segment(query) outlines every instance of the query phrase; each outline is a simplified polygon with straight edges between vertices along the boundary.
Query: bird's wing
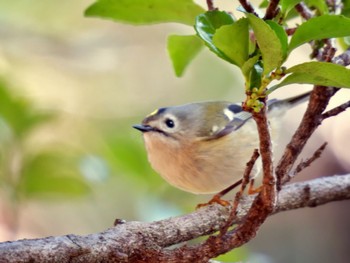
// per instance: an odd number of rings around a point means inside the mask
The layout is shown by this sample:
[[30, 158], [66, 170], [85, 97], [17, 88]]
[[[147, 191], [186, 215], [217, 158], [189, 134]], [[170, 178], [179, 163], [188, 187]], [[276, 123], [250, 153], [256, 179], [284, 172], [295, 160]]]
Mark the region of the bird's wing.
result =
[[243, 110], [240, 104], [230, 104], [224, 109], [223, 114], [227, 116], [227, 121], [226, 125], [214, 132], [211, 136], [207, 138], [207, 140], [216, 139], [222, 137], [231, 133], [232, 132], [237, 130], [243, 126], [245, 122], [249, 120], [252, 116], [251, 113], [244, 111]]

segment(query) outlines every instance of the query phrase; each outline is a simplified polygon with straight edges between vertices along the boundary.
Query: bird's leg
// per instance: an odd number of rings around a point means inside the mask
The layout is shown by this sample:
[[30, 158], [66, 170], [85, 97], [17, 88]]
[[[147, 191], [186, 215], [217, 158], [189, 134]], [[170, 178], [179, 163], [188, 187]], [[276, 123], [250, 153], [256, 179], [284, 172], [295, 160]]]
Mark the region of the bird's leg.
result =
[[[239, 203], [248, 183], [251, 185], [252, 184], [254, 183], [254, 179], [251, 178], [251, 173], [253, 169], [254, 165], [256, 161], [259, 157], [259, 153], [257, 149], [255, 149], [252, 156], [250, 161], [246, 164], [246, 168], [243, 177], [243, 179], [241, 179], [241, 186], [239, 191], [237, 192], [233, 201], [232, 208], [231, 212], [228, 219], [226, 223], [220, 230], [220, 235], [224, 235], [227, 231], [231, 225], [236, 215]], [[248, 191], [249, 193], [250, 186], [249, 187]]]
[[250, 178], [248, 190], [248, 195], [251, 195], [255, 194], [260, 193], [261, 189], [262, 191], [262, 186], [256, 187], [254, 187], [255, 180], [253, 177], [251, 180]]
[[217, 203], [223, 206], [227, 206], [230, 205], [230, 202], [222, 199], [222, 197], [238, 186], [242, 183], [242, 179], [241, 179], [230, 186], [218, 193], [213, 196], [211, 200], [206, 203], [200, 204], [197, 205], [197, 209], [205, 206]]

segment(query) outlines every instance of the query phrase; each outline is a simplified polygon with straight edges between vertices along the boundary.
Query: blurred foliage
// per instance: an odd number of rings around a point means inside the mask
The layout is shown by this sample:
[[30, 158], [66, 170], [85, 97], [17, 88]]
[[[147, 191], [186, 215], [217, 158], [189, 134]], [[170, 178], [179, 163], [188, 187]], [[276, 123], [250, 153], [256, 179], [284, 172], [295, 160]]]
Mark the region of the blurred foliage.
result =
[[[0, 195], [10, 203], [6, 206], [18, 209], [18, 204], [27, 201], [32, 198], [41, 198], [51, 196], [68, 197], [81, 196], [86, 194], [90, 191], [86, 180], [82, 177], [77, 168], [77, 161], [62, 150], [63, 146], [49, 146], [44, 149], [34, 149], [27, 146], [28, 142], [33, 134], [37, 132], [40, 127], [47, 125], [55, 119], [57, 114], [39, 111], [27, 100], [12, 94], [13, 88], [2, 79], [0, 82], [0, 191]], [[18, 214], [18, 211], [7, 211], [6, 213]]]
[[[202, 44], [206, 46], [221, 59], [237, 66], [241, 69], [246, 81], [246, 87], [261, 89], [259, 93], [264, 93], [267, 89], [268, 84], [273, 80], [279, 80], [287, 75], [286, 80], [272, 87], [269, 93], [283, 86], [296, 83], [303, 84], [326, 85], [320, 75], [332, 68], [332, 72], [338, 69], [335, 65], [324, 62], [317, 62], [318, 66], [306, 74], [301, 74], [292, 70], [283, 71], [282, 66], [293, 50], [303, 44], [328, 38], [341, 38], [350, 36], [350, 18], [340, 15], [329, 15], [328, 8], [324, 1], [310, 0], [305, 2], [310, 9], [316, 10], [315, 17], [303, 22], [295, 31], [289, 42], [284, 27], [292, 28], [293, 23], [288, 15], [300, 1], [290, 0], [281, 1], [279, 14], [272, 20], [267, 21], [252, 14], [246, 13], [242, 10], [245, 16], [237, 21], [230, 12], [214, 10], [199, 13], [198, 6], [189, 0], [185, 0], [174, 3], [173, 1], [159, 1], [155, 0], [150, 3], [146, 0], [140, 0], [132, 4], [130, 9], [130, 1], [109, 1], [99, 0], [86, 9], [85, 16], [96, 16], [132, 24], [141, 24], [163, 23], [171, 21], [191, 25], [193, 24], [198, 37], [202, 40]], [[184, 70], [200, 49], [200, 45], [188, 36], [176, 36], [176, 42], [174, 37], [168, 38], [168, 49], [177, 75], [181, 76]], [[350, 88], [350, 79], [332, 73], [333, 79], [332, 86]], [[177, 13], [176, 19], [172, 18], [173, 11], [185, 7], [187, 12]], [[176, 50], [184, 50], [188, 44], [188, 38], [192, 47], [180, 56]], [[250, 28], [254, 33], [254, 46], [248, 40]], [[262, 74], [256, 74], [255, 66], [260, 66], [263, 70]], [[256, 86], [252, 87], [251, 83], [259, 83], [263, 86]], [[344, 68], [345, 74], [350, 75], [350, 70]], [[302, 68], [305, 63], [294, 65]], [[346, 41], [342, 41], [341, 45], [345, 45]], [[266, 6], [263, 1], [261, 7]], [[345, 11], [348, 6], [345, 2]], [[252, 50], [249, 46], [256, 47]]]

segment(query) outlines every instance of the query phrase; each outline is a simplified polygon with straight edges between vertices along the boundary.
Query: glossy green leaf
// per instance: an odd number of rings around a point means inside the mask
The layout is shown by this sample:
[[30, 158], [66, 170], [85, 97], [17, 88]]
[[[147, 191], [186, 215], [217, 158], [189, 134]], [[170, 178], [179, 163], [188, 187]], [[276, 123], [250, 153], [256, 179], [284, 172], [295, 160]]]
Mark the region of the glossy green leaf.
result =
[[247, 80], [249, 76], [252, 69], [258, 60], [260, 56], [258, 55], [255, 56], [250, 58], [242, 65], [241, 70], [243, 74], [246, 78]]
[[229, 14], [227, 12], [214, 10], [215, 11], [209, 11], [196, 17], [195, 29], [198, 35], [204, 42], [208, 46], [210, 50], [223, 59], [232, 63], [232, 61], [221, 51], [214, 45], [213, 41], [213, 37], [217, 29], [225, 25], [234, 24], [234, 18]]
[[286, 15], [290, 10], [294, 8], [294, 6], [300, 2], [300, 0], [281, 0], [280, 3], [281, 8], [281, 12]]
[[250, 82], [249, 88], [258, 88], [261, 86], [261, 82], [263, 74], [263, 68], [260, 61], [256, 62], [258, 63], [255, 63], [251, 71], [250, 78], [249, 84]]
[[310, 84], [326, 86], [332, 86], [342, 88], [350, 88], [350, 70], [342, 66], [336, 64], [323, 62], [308, 62], [306, 63], [300, 64], [290, 68], [286, 72], [287, 74], [290, 73], [282, 82], [276, 85], [269, 89], [270, 94], [274, 90], [283, 86], [296, 83], [301, 84]]
[[23, 167], [21, 181], [18, 190], [26, 197], [39, 197], [43, 195], [66, 197], [80, 196], [88, 193], [90, 189], [83, 177], [79, 174], [78, 167], [78, 163], [75, 163], [72, 158], [67, 157], [67, 154], [55, 152], [43, 152], [32, 158], [25, 160]]
[[289, 52], [301, 45], [312, 40], [316, 40], [328, 38], [334, 38], [341, 37], [350, 36], [350, 19], [340, 15], [322, 15], [324, 16], [315, 17], [305, 22], [298, 27], [293, 36], [289, 45]]
[[86, 16], [95, 17], [100, 17], [110, 19], [121, 22], [139, 25], [144, 24], [151, 24], [169, 22], [176, 22], [188, 25], [193, 25], [196, 16], [205, 11], [205, 10], [191, 0], [131, 0], [98, 0], [86, 9], [85, 14]]
[[342, 2], [343, 6], [342, 11], [342, 15], [347, 16], [345, 17], [350, 17], [350, 0], [343, 0]]
[[328, 14], [328, 7], [325, 0], [306, 0], [304, 1], [306, 5], [313, 9], [317, 9], [320, 15]]
[[182, 75], [187, 66], [194, 58], [203, 47], [203, 42], [195, 35], [172, 35], [168, 37], [168, 52], [172, 61], [175, 72], [178, 77]]
[[273, 29], [263, 20], [251, 14], [246, 14], [249, 20], [250, 24], [253, 29], [255, 37], [257, 41], [262, 54], [264, 66], [264, 75], [268, 74], [273, 70], [281, 66], [284, 60], [283, 53], [282, 45], [280, 40]]
[[222, 52], [237, 66], [241, 67], [248, 58], [249, 41], [248, 20], [245, 18], [239, 20], [233, 24], [220, 27], [215, 33], [213, 37], [213, 42], [216, 47]]
[[259, 5], [258, 7], [260, 8], [264, 8], [268, 7], [269, 1], [267, 0], [263, 0]]
[[266, 22], [271, 28], [273, 30], [280, 41], [282, 50], [283, 57], [283, 61], [285, 59], [287, 55], [288, 45], [288, 37], [283, 27], [276, 23], [276, 22], [269, 20], [266, 21]]

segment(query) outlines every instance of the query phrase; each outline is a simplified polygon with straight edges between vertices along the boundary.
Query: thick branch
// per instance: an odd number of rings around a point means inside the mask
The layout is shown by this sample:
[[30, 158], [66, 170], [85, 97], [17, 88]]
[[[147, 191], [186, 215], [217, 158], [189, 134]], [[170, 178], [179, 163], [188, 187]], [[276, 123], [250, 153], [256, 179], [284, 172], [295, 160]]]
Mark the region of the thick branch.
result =
[[[165, 247], [213, 233], [225, 225], [230, 212], [228, 208], [217, 205], [202, 208], [190, 214], [150, 223], [130, 222], [118, 225], [103, 232], [84, 236], [70, 235], [28, 240], [21, 240], [13, 242], [5, 242], [0, 244], [0, 262], [111, 262], [166, 262], [161, 260], [157, 260], [157, 256], [168, 255], [167, 262], [194, 262], [185, 252], [181, 255], [171, 253], [174, 251]], [[273, 213], [305, 207], [315, 207], [333, 201], [350, 199], [350, 174], [347, 175], [327, 177], [316, 179], [301, 183], [295, 183], [283, 187], [278, 196], [278, 201]], [[252, 195], [242, 199], [235, 222], [240, 222], [248, 211], [254, 198]], [[146, 261], [150, 259], [156, 261]]]
[[292, 167], [306, 144], [308, 140], [323, 120], [321, 116], [326, 108], [331, 97], [336, 91], [333, 87], [328, 87], [316, 86], [310, 96], [309, 104], [301, 122], [297, 130], [293, 136], [290, 142], [287, 146], [284, 153], [279, 162], [277, 166], [276, 171], [278, 182], [278, 187], [287, 182], [291, 179], [290, 170], [291, 172]]
[[[276, 171], [278, 189], [283, 184], [289, 181], [292, 175], [290, 173], [291, 169], [308, 140], [316, 129], [329, 114], [333, 114], [341, 112], [347, 108], [347, 104], [345, 103], [336, 108], [336, 110], [323, 114], [331, 97], [339, 90], [333, 87], [329, 87], [315, 86], [312, 93], [311, 93], [309, 105], [297, 130], [293, 136], [277, 166]], [[350, 65], [350, 50], [346, 50], [344, 53], [334, 58], [327, 56], [327, 59], [331, 59], [333, 63], [345, 66]]]

